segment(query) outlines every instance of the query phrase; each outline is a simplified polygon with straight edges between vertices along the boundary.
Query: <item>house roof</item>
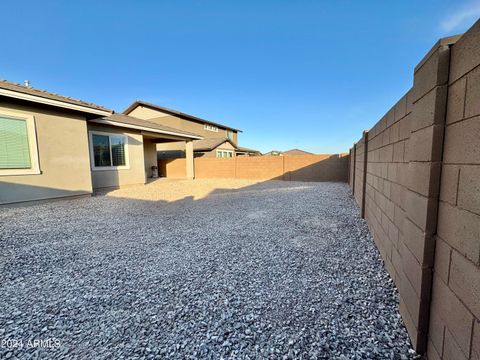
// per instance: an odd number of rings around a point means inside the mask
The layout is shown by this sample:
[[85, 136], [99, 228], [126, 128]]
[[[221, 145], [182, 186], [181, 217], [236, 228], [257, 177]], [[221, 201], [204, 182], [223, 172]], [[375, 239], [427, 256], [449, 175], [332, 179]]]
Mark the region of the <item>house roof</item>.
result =
[[77, 110], [100, 115], [105, 115], [113, 112], [111, 109], [95, 104], [49, 92], [39, 89], [29, 87], [4, 80], [0, 80], [0, 95], [34, 102]]
[[244, 152], [260, 153], [261, 152], [257, 150], [244, 147], [241, 147], [237, 146], [237, 151]]
[[291, 149], [282, 153], [285, 155], [313, 155], [312, 153], [308, 152], [298, 149]]
[[197, 134], [192, 133], [162, 125], [152, 122], [127, 115], [123, 114], [111, 114], [111, 115], [104, 117], [88, 120], [91, 122], [115, 126], [131, 128], [157, 133], [176, 136], [182, 137], [190, 139], [202, 139], [202, 137]]
[[228, 142], [235, 148], [237, 147], [227, 138], [206, 138], [208, 139], [197, 140], [193, 141], [193, 147], [194, 151], [210, 151], [216, 148], [222, 144], [226, 142]]
[[279, 155], [283, 155], [283, 152], [278, 150], [272, 150], [268, 152], [263, 154], [264, 156], [275, 155], [275, 154]]
[[130, 113], [139, 106], [148, 107], [172, 115], [185, 119], [197, 122], [205, 123], [230, 130], [239, 132], [243, 132], [241, 130], [217, 123], [204, 119], [175, 110], [143, 101], [141, 100], [137, 100], [134, 102], [123, 111], [123, 113], [128, 115]]

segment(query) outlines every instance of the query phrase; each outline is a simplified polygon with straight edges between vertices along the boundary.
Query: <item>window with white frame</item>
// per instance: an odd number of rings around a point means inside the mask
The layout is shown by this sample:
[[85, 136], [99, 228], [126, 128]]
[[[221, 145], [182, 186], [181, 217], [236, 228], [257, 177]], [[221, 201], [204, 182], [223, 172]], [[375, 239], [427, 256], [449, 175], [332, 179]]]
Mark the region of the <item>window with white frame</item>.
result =
[[229, 130], [227, 130], [227, 138], [232, 141], [233, 141], [233, 135], [234, 137], [233, 132], [234, 131]]
[[117, 169], [128, 168], [128, 145], [127, 136], [118, 134], [99, 132], [90, 132], [91, 155], [92, 161], [93, 169]]
[[207, 124], [205, 122], [204, 127], [204, 129], [210, 131], [214, 132], [218, 132], [218, 127], [214, 126], [215, 125]]
[[217, 150], [216, 153], [216, 157], [219, 158], [232, 158], [233, 156], [233, 151], [227, 150]]
[[32, 115], [2, 110], [0, 113], [0, 175], [25, 175], [40, 174], [34, 119]]

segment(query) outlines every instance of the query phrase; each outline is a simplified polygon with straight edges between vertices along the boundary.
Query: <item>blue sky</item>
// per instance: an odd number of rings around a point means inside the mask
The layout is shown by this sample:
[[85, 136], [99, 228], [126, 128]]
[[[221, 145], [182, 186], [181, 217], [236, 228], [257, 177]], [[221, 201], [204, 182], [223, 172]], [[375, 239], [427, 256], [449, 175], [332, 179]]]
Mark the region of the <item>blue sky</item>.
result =
[[28, 79], [36, 87], [93, 102], [121, 111], [134, 100], [141, 99], [242, 129], [239, 139], [240, 145], [261, 150], [300, 148], [317, 153], [344, 152], [360, 135], [362, 130], [370, 128], [412, 85], [414, 67], [440, 37], [465, 32], [480, 15], [480, 1], [281, 1], [181, 1], [118, 1], [9, 1], [0, 3], [2, 18], [2, 54], [0, 58], [0, 78], [16, 82]]

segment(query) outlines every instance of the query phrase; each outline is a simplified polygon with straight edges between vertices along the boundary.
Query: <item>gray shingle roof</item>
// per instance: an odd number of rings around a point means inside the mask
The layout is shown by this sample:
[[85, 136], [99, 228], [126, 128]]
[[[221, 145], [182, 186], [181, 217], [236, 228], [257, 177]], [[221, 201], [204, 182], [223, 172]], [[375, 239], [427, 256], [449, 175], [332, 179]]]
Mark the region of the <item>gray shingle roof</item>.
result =
[[260, 153], [260, 151], [254, 149], [243, 147], [237, 146], [237, 150], [243, 152], [249, 152]]
[[194, 151], [210, 151], [214, 149], [220, 145], [226, 142], [229, 142], [235, 149], [236, 147], [229, 139], [225, 138], [205, 138], [207, 139], [193, 141], [193, 145]]
[[69, 97], [64, 96], [42, 90], [29, 87], [4, 80], [0, 80], [0, 89], [3, 89], [25, 94], [30, 95], [36, 96], [52, 100], [60, 101], [66, 103], [90, 108], [104, 111], [109, 112], [113, 112], [112, 110], [102, 106], [93, 103], [87, 102]]

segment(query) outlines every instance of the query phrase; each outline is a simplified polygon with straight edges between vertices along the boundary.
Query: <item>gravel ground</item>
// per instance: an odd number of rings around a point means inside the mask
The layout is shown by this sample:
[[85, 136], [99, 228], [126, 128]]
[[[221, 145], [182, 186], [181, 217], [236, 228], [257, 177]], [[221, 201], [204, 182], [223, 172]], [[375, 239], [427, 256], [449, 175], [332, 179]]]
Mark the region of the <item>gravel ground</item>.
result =
[[148, 185], [122, 189], [109, 194], [76, 200], [52, 202], [33, 206], [0, 209], [1, 272], [0, 299], [0, 358], [103, 359], [203, 358], [280, 359], [410, 359], [415, 357], [398, 312], [398, 296], [393, 284], [383, 267], [378, 253], [346, 185], [339, 183], [216, 181], [158, 181]]

